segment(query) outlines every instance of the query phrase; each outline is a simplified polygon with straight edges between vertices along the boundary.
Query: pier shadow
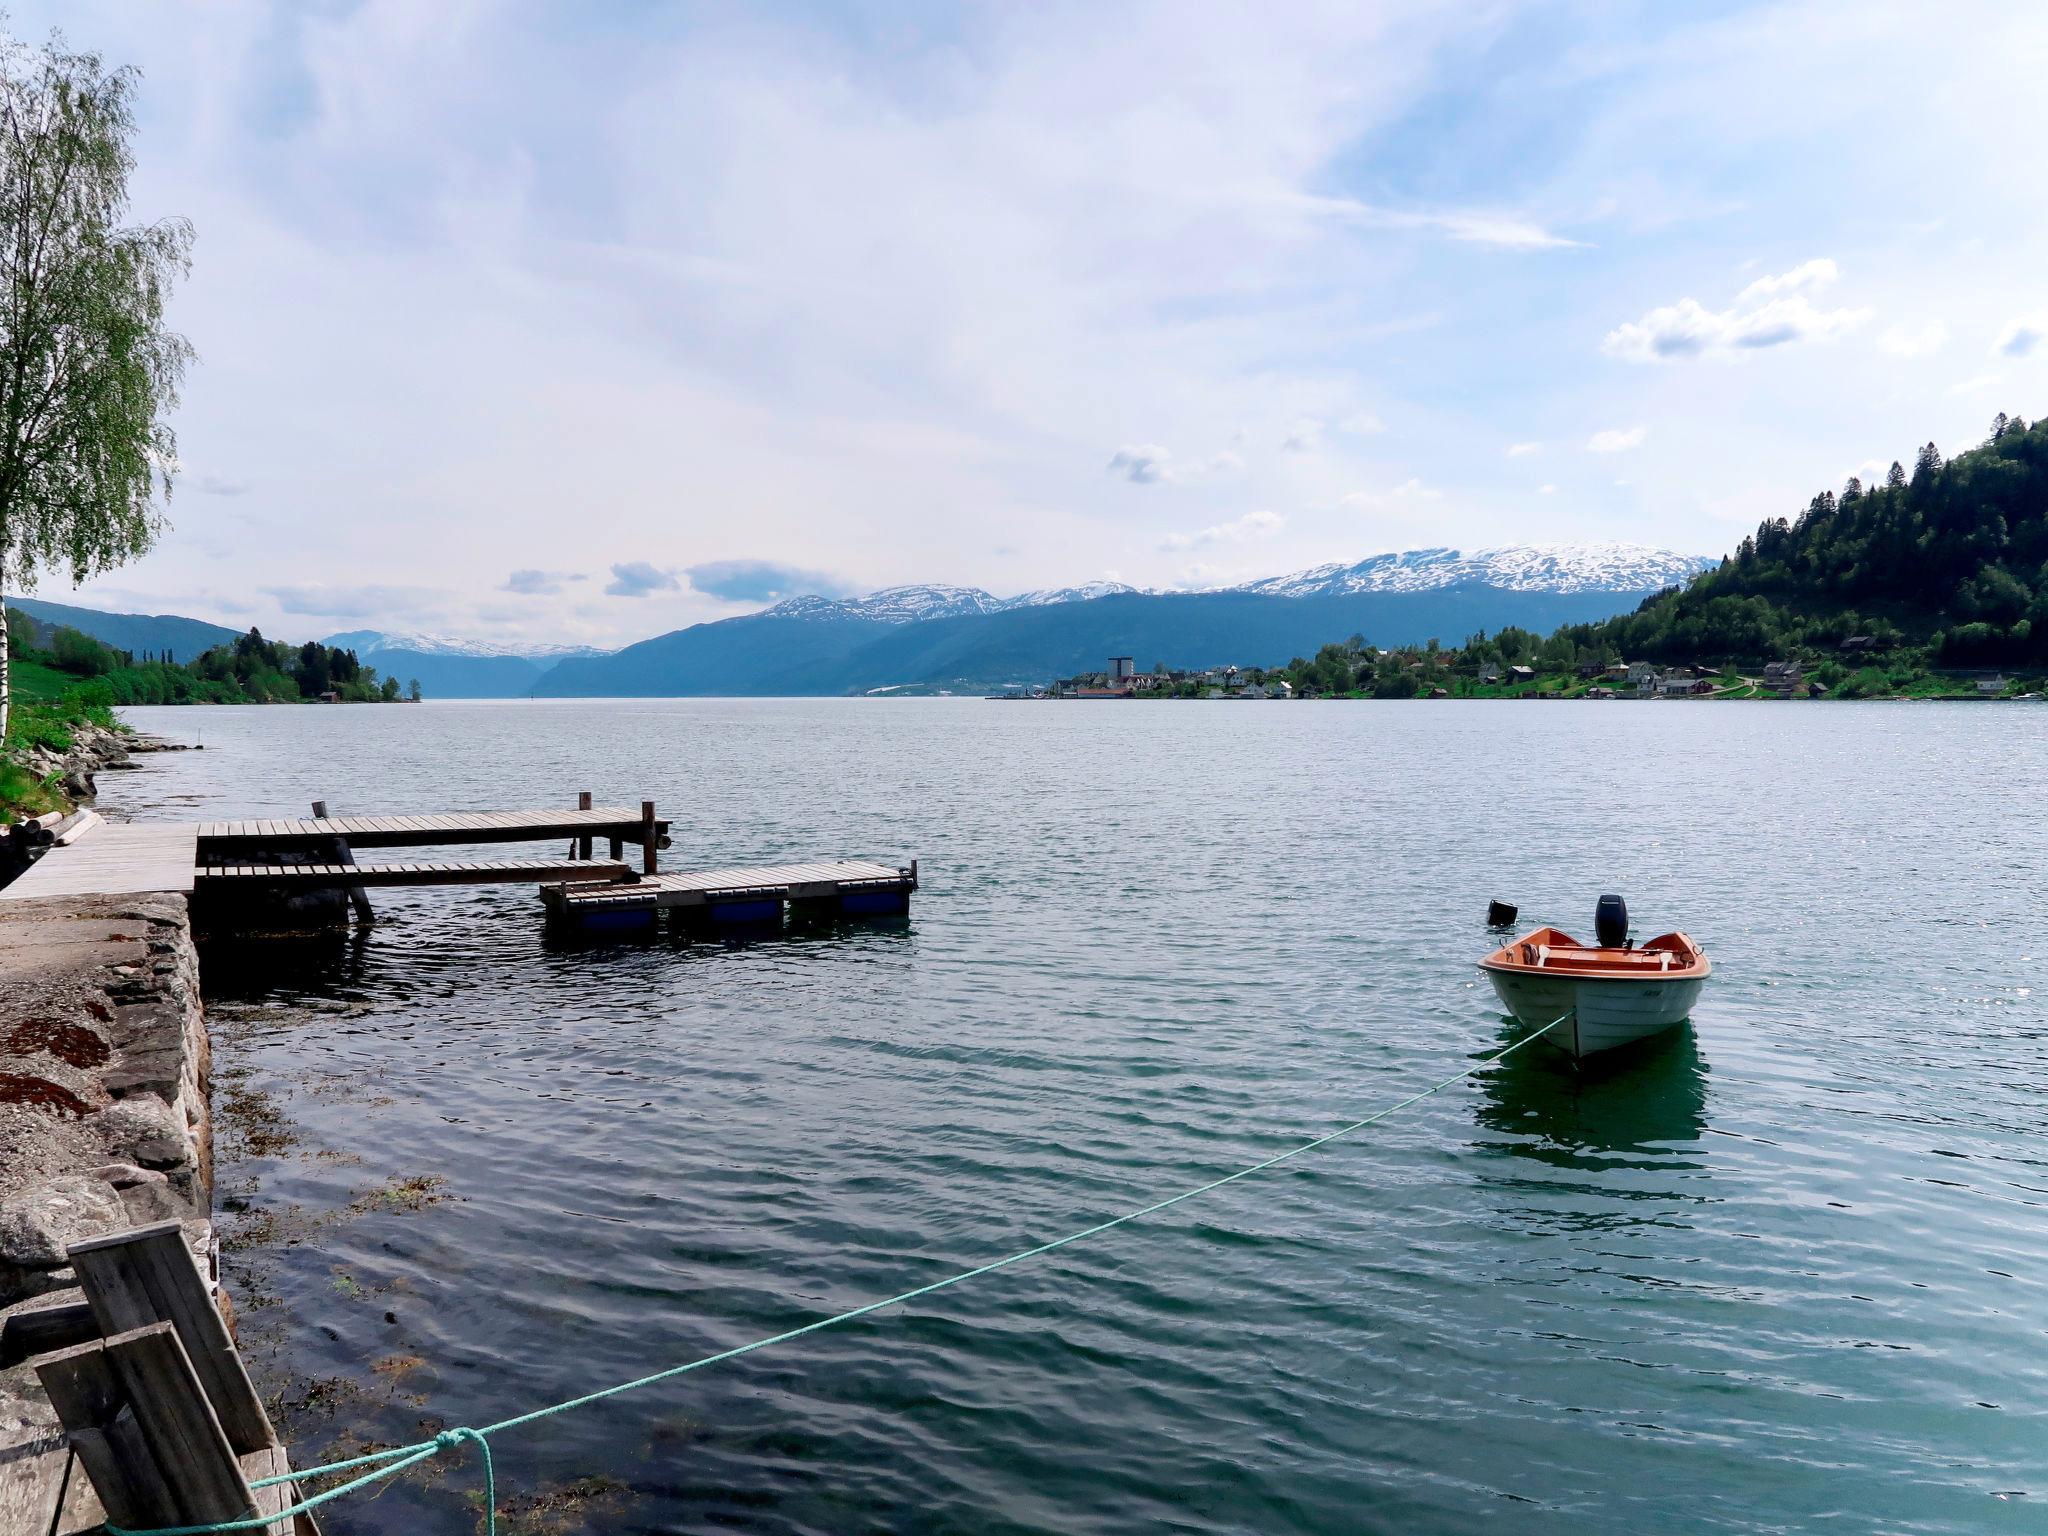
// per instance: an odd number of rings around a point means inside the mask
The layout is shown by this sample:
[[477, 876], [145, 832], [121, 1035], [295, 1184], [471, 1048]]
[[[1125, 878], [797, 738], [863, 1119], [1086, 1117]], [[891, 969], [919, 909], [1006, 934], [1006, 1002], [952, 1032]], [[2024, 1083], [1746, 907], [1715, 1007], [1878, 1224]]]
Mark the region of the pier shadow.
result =
[[387, 965], [376, 956], [377, 930], [341, 925], [328, 930], [284, 936], [198, 935], [203, 995], [209, 1000], [246, 1001], [284, 993], [360, 994]]
[[[1475, 1114], [1480, 1126], [1496, 1135], [1486, 1143], [1491, 1148], [1563, 1168], [1672, 1167], [1675, 1153], [1700, 1141], [1707, 1129], [1705, 1109], [1708, 1069], [1690, 1022], [1648, 1040], [1575, 1063], [1561, 1053], [1535, 1045], [1510, 1057], [1476, 1080], [1482, 1090]], [[1506, 1046], [1524, 1033], [1517, 1024], [1502, 1028], [1499, 1042]]]

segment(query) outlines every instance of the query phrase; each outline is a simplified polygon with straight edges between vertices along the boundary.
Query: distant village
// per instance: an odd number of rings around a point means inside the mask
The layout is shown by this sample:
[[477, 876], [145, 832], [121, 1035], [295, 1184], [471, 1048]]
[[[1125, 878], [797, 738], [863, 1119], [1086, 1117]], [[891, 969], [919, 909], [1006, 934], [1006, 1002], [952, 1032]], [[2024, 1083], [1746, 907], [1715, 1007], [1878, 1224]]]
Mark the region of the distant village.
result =
[[[1010, 691], [995, 697], [1082, 700], [1148, 698], [1277, 700], [1357, 696], [1422, 698], [1511, 697], [1615, 699], [1690, 698], [1823, 698], [1830, 694], [1828, 681], [1797, 660], [1772, 661], [1755, 672], [1703, 665], [1663, 666], [1640, 660], [1582, 659], [1571, 665], [1539, 668], [1489, 655], [1475, 647], [1460, 651], [1436, 645], [1398, 650], [1374, 649], [1356, 638], [1346, 644], [1325, 646], [1314, 659], [1298, 659], [1280, 668], [1224, 666], [1189, 671], [1160, 665], [1139, 672], [1132, 656], [1109, 656], [1104, 670]], [[2011, 686], [2004, 675], [1984, 675], [1960, 685], [1985, 697], [2003, 696]], [[1857, 657], [1874, 643], [1854, 636], [1840, 647], [1845, 657]]]

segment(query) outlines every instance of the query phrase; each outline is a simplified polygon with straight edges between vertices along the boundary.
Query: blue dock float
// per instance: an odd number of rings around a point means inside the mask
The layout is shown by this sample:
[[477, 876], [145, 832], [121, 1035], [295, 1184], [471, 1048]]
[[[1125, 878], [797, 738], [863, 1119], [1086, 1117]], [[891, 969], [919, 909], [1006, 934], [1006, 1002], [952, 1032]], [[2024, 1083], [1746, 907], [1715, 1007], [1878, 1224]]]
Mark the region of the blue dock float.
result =
[[732, 927], [778, 922], [786, 908], [803, 915], [870, 917], [905, 916], [919, 880], [915, 861], [901, 868], [867, 861], [843, 861], [644, 875], [620, 881], [544, 884], [539, 888], [550, 921], [589, 932], [627, 932], [652, 930], [665, 912], [674, 920]]

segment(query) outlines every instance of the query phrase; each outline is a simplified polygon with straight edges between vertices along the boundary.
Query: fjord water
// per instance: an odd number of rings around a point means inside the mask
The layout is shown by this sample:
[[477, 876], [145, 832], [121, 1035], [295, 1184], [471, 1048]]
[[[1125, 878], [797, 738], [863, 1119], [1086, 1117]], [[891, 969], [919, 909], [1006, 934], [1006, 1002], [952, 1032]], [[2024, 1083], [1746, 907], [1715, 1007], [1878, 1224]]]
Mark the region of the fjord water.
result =
[[[2048, 1049], [2040, 990], [2048, 711], [2024, 705], [1057, 704], [702, 700], [131, 712], [141, 726], [207, 745], [103, 786], [145, 816], [414, 810], [654, 800], [676, 821], [670, 868], [857, 855], [922, 863], [910, 921], [723, 944], [549, 947], [529, 889], [384, 894], [366, 943], [205, 957], [219, 1073], [275, 1099], [301, 1139], [243, 1140], [220, 1170], [224, 1200], [277, 1215], [286, 1244], [229, 1258], [231, 1282], [261, 1261], [266, 1296], [243, 1304], [285, 1347], [262, 1369], [343, 1406], [296, 1448], [299, 1460], [501, 1418], [931, 1280], [1263, 1157], [1440, 1079], [1513, 1038], [1475, 969], [1489, 896], [1577, 932], [1603, 889], [1627, 894], [1640, 935], [1685, 927], [1717, 966], [1690, 1028], [1597, 1071], [1527, 1051], [1352, 1138], [1148, 1220], [892, 1311], [500, 1437], [500, 1497], [510, 1503], [593, 1474], [624, 1486], [588, 1517], [617, 1531], [2023, 1531], [2048, 1518]], [[472, 1529], [479, 1470], [470, 1458], [324, 1512], [340, 1535]], [[438, 1204], [359, 1199], [360, 1191], [425, 1174], [448, 1179]]]

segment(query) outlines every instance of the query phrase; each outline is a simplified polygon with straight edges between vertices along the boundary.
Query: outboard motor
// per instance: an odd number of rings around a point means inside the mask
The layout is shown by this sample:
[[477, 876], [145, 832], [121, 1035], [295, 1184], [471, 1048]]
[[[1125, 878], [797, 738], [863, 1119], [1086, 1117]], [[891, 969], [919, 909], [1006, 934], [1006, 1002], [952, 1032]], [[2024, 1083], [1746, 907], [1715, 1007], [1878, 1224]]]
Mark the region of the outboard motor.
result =
[[1617, 948], [1626, 947], [1629, 921], [1625, 902], [1621, 895], [1609, 893], [1599, 896], [1596, 907], [1596, 937], [1600, 947]]

